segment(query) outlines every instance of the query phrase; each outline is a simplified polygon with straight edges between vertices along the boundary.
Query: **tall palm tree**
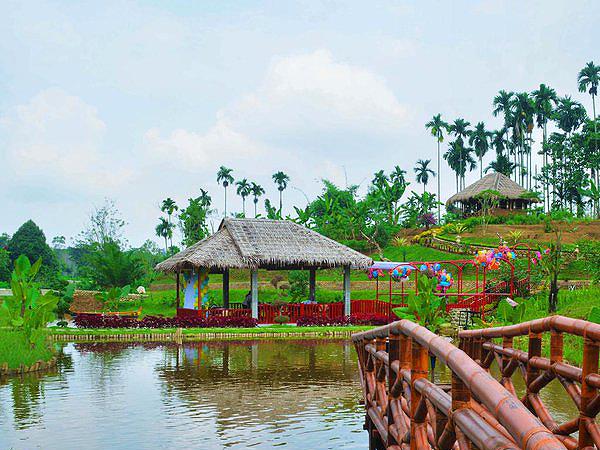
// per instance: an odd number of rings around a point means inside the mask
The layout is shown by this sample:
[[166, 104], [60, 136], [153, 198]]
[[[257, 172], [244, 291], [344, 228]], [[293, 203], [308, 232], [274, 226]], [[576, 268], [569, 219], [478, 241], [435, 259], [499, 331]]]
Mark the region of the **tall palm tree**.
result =
[[533, 129], [534, 104], [528, 92], [514, 93], [514, 95], [511, 101], [513, 137], [517, 140], [518, 144], [518, 160], [518, 166], [521, 185], [525, 185], [525, 177], [528, 172], [531, 176], [530, 163], [525, 158], [529, 148], [525, 141], [530, 142], [530, 135]]
[[490, 146], [495, 150], [497, 155], [500, 154], [504, 154], [504, 150], [506, 149], [508, 144], [505, 140], [505, 131], [503, 127], [502, 129], [491, 132], [490, 142]]
[[471, 171], [474, 167], [471, 163], [471, 161], [475, 162], [470, 154], [472, 149], [466, 146], [465, 143], [471, 132], [469, 128], [470, 124], [471, 123], [461, 118], [457, 118], [453, 123], [448, 126], [448, 131], [454, 135], [455, 139], [451, 146], [454, 150], [458, 166], [457, 167], [461, 188], [464, 188], [466, 168], [468, 163]]
[[389, 177], [391, 181], [395, 184], [402, 184], [402, 185], [406, 184], [405, 176], [406, 172], [406, 171], [402, 170], [397, 164], [395, 167], [394, 165], [394, 170], [391, 172]]
[[[173, 213], [179, 209], [174, 200], [169, 197], [162, 202], [161, 207], [161, 211], [167, 214], [168, 218], [168, 223], [171, 227], [172, 223], [171, 218]], [[172, 231], [171, 234], [170, 239], [171, 249], [172, 247]]]
[[[509, 130], [512, 126], [512, 114], [511, 109], [512, 99], [515, 94], [511, 91], [500, 90], [493, 100], [493, 115], [496, 117], [502, 114], [503, 118], [503, 128], [506, 135], [505, 141], [509, 143]], [[516, 179], [516, 171], [515, 173], [515, 181]], [[516, 154], [515, 156], [515, 162], [516, 160]]]
[[374, 174], [374, 178], [372, 180], [372, 184], [377, 187], [381, 189], [382, 188], [386, 185], [389, 180], [387, 176], [384, 171], [385, 170], [380, 170]]
[[415, 168], [413, 169], [416, 174], [416, 181], [423, 184], [423, 192], [425, 193], [426, 186], [428, 183], [430, 175], [434, 177], [436, 176], [436, 173], [431, 169], [427, 167], [431, 161], [430, 159], [425, 160], [419, 159]]
[[165, 242], [165, 253], [168, 253], [168, 238], [172, 236], [172, 225], [163, 217], [159, 217], [159, 224], [156, 226], [155, 231], [157, 236], [164, 238]]
[[432, 136], [436, 137], [437, 145], [437, 174], [438, 172], [437, 181], [438, 207], [438, 223], [440, 223], [441, 217], [441, 202], [440, 204], [441, 194], [440, 184], [441, 180], [441, 166], [440, 149], [440, 145], [444, 138], [444, 132], [448, 130], [448, 123], [441, 119], [441, 114], [438, 113], [437, 115], [434, 115], [430, 121], [426, 123], [425, 127], [430, 130]]
[[247, 179], [245, 178], [241, 180], [240, 180], [235, 183], [237, 187], [236, 193], [242, 197], [243, 205], [243, 214], [245, 218], [245, 203], [246, 197], [248, 197], [251, 193], [251, 186]]
[[553, 117], [557, 123], [557, 126], [569, 136], [574, 131], [578, 129], [585, 121], [587, 117], [587, 114], [584, 107], [579, 102], [575, 101], [569, 96], [564, 96], [559, 99]]
[[200, 195], [198, 198], [200, 203], [203, 207], [207, 208], [211, 205], [212, 201], [212, 199], [208, 192], [209, 191], [203, 190], [205, 189], [200, 188]]
[[490, 148], [490, 141], [491, 133], [485, 129], [485, 125], [484, 122], [478, 122], [474, 129], [471, 133], [469, 139], [469, 143], [473, 148], [475, 154], [479, 160], [480, 172], [480, 178], [484, 177], [483, 176], [483, 170], [482, 159]]
[[[593, 61], [589, 61], [586, 65], [578, 74], [578, 87], [580, 92], [588, 91], [592, 98], [594, 131], [594, 135], [597, 136], [596, 110], [595, 105], [595, 100], [600, 82], [600, 66], [596, 66]], [[600, 187], [600, 175], [592, 165], [591, 173], [592, 179], [595, 179], [595, 185]], [[594, 153], [597, 153], [597, 139], [594, 139]], [[597, 201], [595, 206], [598, 211], [600, 206]]]
[[279, 171], [272, 175], [272, 179], [277, 186], [279, 193], [279, 209], [280, 215], [282, 210], [282, 194], [283, 190], [285, 190], [290, 179], [288, 175], [281, 171]]
[[257, 213], [257, 205], [259, 197], [262, 196], [265, 192], [263, 188], [255, 182], [251, 182], [251, 192], [253, 196], [254, 210], [254, 216], [256, 219]]
[[220, 166], [219, 170], [217, 174], [217, 182], [222, 184], [224, 188], [224, 216], [228, 215], [227, 214], [227, 187], [233, 183], [234, 179], [231, 174], [233, 170], [224, 166]]
[[[557, 100], [557, 96], [556, 92], [553, 88], [549, 87], [544, 84], [540, 84], [539, 88], [531, 93], [534, 102], [537, 127], [542, 130], [542, 148], [541, 153], [543, 157], [543, 165], [547, 167], [548, 163], [547, 134], [547, 124], [552, 116]], [[544, 206], [546, 211], [550, 209], [550, 190], [547, 183], [543, 182], [544, 200]]]
[[486, 168], [485, 171], [486, 173], [491, 170], [498, 173], [501, 173], [507, 176], [510, 176], [514, 168], [514, 163], [510, 161], [509, 157], [499, 152], [496, 156], [496, 160], [491, 162]]

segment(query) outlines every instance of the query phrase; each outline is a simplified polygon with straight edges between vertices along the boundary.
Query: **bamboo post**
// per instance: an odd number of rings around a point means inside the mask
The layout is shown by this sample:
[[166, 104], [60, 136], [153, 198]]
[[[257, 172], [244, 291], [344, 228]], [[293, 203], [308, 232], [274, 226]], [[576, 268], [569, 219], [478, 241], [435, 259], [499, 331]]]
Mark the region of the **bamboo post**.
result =
[[251, 269], [251, 308], [252, 318], [259, 320], [258, 294], [258, 269]]
[[589, 404], [596, 395], [597, 389], [590, 385], [587, 378], [589, 374], [598, 374], [598, 365], [599, 351], [598, 344], [585, 336], [584, 339], [583, 360], [582, 367], [581, 394], [578, 449], [590, 448], [594, 448], [594, 442], [587, 426], [593, 419], [587, 416], [586, 411]]
[[343, 287], [344, 309], [344, 316], [351, 316], [351, 297], [350, 274], [350, 266], [344, 266], [343, 281]]
[[410, 442], [410, 449], [413, 450], [428, 448], [427, 425], [425, 421], [426, 417], [420, 417], [416, 414], [423, 399], [421, 394], [415, 387], [416, 381], [422, 378], [428, 378], [428, 351], [415, 340], [411, 338], [412, 354], [411, 387], [410, 404], [411, 421], [410, 428], [411, 439]]
[[311, 268], [309, 272], [309, 301], [314, 302], [316, 298], [316, 270], [315, 268]]
[[176, 308], [179, 309], [180, 309], [180, 273], [178, 270], [176, 273]]
[[225, 269], [223, 272], [222, 286], [223, 292], [223, 307], [225, 308], [229, 308], [230, 293], [229, 286], [229, 269]]

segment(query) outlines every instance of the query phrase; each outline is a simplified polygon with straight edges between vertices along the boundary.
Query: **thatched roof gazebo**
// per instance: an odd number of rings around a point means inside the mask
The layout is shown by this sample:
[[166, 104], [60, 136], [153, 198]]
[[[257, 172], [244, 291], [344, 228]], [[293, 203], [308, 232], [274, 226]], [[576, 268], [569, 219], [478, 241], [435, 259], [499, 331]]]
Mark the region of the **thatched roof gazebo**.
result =
[[349, 314], [350, 296], [350, 269], [367, 269], [374, 262], [371, 258], [333, 240], [293, 222], [282, 220], [224, 218], [217, 232], [155, 266], [157, 271], [177, 273], [177, 300], [179, 308], [179, 273], [186, 271], [193, 272], [202, 269], [223, 274], [223, 300], [225, 308], [229, 306], [229, 269], [249, 269], [251, 273], [252, 317], [258, 317], [258, 269], [277, 270], [310, 270], [310, 299], [315, 300], [315, 270], [322, 268], [344, 267], [344, 298]]
[[499, 192], [498, 205], [493, 211], [500, 213], [516, 210], [522, 210], [526, 209], [533, 203], [539, 202], [538, 198], [528, 195], [529, 192], [510, 178], [500, 173], [495, 172], [486, 175], [477, 181], [451, 197], [446, 201], [446, 206], [458, 206], [465, 212], [475, 212], [481, 210], [481, 203], [480, 196], [487, 192]]

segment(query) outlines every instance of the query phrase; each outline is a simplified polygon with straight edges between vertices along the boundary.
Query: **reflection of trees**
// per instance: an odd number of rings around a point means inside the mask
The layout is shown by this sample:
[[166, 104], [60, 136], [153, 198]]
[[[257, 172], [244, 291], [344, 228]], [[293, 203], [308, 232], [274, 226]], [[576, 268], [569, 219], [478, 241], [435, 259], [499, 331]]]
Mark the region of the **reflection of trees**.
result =
[[[8, 410], [12, 409], [16, 429], [26, 429], [36, 425], [42, 420], [41, 405], [45, 397], [45, 386], [47, 382], [53, 383], [60, 378], [60, 373], [66, 370], [71, 370], [73, 364], [71, 355], [63, 352], [64, 345], [59, 347], [56, 355], [57, 361], [57, 367], [47, 371], [37, 372], [32, 372], [21, 375], [8, 378], [0, 379], [0, 387], [9, 385], [12, 403], [7, 409], [0, 403], [0, 410]], [[59, 386], [55, 389], [67, 389], [67, 385]]]
[[317, 407], [326, 413], [343, 410], [350, 411], [356, 408], [360, 385], [357, 377], [355, 355], [350, 344], [339, 341], [278, 341], [197, 342], [184, 344], [181, 349], [169, 348], [171, 355], [166, 364], [157, 367], [158, 376], [165, 382], [163, 390], [165, 399], [175, 395], [192, 410], [215, 410], [219, 432], [229, 427], [228, 422], [234, 419], [237, 425], [260, 423], [269, 423], [276, 427], [283, 417], [295, 417], [303, 410]]

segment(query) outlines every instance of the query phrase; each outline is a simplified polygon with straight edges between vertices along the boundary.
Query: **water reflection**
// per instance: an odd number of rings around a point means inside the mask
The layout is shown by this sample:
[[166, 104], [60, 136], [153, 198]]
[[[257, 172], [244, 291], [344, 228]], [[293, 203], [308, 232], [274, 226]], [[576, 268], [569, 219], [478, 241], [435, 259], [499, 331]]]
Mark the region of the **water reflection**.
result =
[[115, 448], [119, 449], [188, 448], [214, 449], [223, 448], [272, 448], [278, 446], [292, 449], [365, 448], [367, 436], [362, 430], [363, 410], [358, 403], [360, 391], [353, 348], [347, 341], [247, 341], [186, 343], [182, 346], [149, 344], [101, 343], [70, 344], [64, 347], [57, 373], [8, 379], [0, 383], [0, 448], [28, 449]]

